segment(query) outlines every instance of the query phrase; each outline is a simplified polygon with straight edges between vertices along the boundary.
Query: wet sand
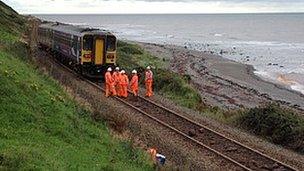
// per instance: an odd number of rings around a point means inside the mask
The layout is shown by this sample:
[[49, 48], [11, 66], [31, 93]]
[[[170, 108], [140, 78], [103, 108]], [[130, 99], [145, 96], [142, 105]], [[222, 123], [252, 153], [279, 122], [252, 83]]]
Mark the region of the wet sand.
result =
[[303, 112], [304, 108], [304, 95], [300, 93], [287, 88], [282, 85], [276, 84], [262, 79], [254, 74], [254, 69], [251, 65], [246, 65], [206, 52], [195, 51], [182, 47], [171, 45], [160, 45], [152, 43], [147, 43], [135, 42], [152, 54], [162, 59], [164, 58], [169, 61], [168, 69], [183, 75], [191, 75], [191, 84], [197, 89], [198, 89], [205, 103], [211, 106], [217, 106], [226, 109], [236, 109], [244, 107], [247, 108], [255, 107], [270, 102], [277, 102], [281, 104], [298, 110]]

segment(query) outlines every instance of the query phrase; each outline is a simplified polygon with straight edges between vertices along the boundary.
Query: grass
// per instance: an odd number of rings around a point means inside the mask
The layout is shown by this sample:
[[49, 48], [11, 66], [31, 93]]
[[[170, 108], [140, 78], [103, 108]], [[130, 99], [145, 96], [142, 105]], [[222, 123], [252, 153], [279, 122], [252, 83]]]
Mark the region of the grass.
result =
[[189, 81], [189, 77], [185, 75], [186, 76], [180, 76], [180, 75], [166, 69], [167, 62], [157, 57], [153, 56], [141, 48], [137, 45], [125, 42], [119, 41], [118, 46], [118, 63], [122, 66], [128, 71], [130, 71], [133, 69], [137, 69], [140, 74], [140, 81], [143, 85], [144, 74], [145, 67], [149, 65], [153, 67], [154, 77], [155, 80], [153, 85], [155, 90], [162, 95], [174, 101], [178, 104], [185, 107], [196, 109], [201, 106], [201, 98], [197, 91], [192, 87], [190, 86]]
[[92, 113], [84, 107], [75, 102], [62, 88], [58, 83], [46, 75], [42, 75], [28, 59], [26, 46], [20, 42], [21, 30], [26, 27], [23, 18], [18, 15], [0, 1], [0, 22], [6, 24], [0, 28], [8, 27], [13, 29], [0, 29], [0, 118], [1, 122], [0, 127], [0, 170], [112, 170], [152, 170], [152, 165], [144, 151], [134, 147], [129, 141], [116, 139], [112, 137], [105, 122], [92, 119]]
[[0, 116], [1, 120], [0, 131], [0, 169], [57, 169], [61, 170], [72, 169], [87, 169], [134, 170], [149, 170], [151, 167], [143, 152], [138, 149], [132, 147], [130, 143], [113, 139], [110, 135], [105, 123], [93, 121], [89, 112], [70, 99], [68, 96], [57, 83], [46, 76], [41, 75], [30, 66], [14, 56], [6, 52], [0, 51], [0, 107]]

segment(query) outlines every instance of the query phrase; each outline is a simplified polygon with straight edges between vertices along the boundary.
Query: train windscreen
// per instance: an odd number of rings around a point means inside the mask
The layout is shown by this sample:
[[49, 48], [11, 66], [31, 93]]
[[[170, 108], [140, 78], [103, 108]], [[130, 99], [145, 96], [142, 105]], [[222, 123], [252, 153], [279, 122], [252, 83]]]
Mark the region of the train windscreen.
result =
[[87, 51], [91, 51], [93, 48], [93, 36], [84, 36], [83, 41], [83, 49]]
[[107, 51], [115, 51], [116, 49], [116, 37], [114, 36], [107, 36]]

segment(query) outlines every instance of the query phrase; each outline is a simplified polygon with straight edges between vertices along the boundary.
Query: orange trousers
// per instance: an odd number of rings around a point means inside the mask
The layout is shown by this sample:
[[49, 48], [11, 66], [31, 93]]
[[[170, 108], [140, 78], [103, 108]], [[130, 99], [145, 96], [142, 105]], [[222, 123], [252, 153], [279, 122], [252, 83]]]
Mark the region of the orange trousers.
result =
[[123, 84], [122, 86], [121, 84], [121, 96], [126, 98], [128, 95], [128, 85]]
[[147, 97], [151, 97], [153, 94], [152, 85], [152, 81], [147, 81], [145, 82], [146, 88], [146, 95]]
[[131, 89], [133, 93], [134, 96], [138, 96], [138, 88], [134, 87], [131, 87]]
[[120, 84], [116, 84], [116, 91], [118, 96], [121, 97], [123, 96], [122, 89], [122, 85]]
[[109, 97], [111, 95], [116, 96], [117, 94], [115, 88], [113, 84], [106, 84], [106, 97]]

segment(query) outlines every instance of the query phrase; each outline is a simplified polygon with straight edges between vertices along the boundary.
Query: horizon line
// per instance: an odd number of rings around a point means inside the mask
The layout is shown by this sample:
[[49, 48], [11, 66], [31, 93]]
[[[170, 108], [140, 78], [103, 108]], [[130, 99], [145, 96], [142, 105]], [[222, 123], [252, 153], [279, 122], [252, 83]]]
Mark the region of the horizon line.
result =
[[239, 12], [241, 13], [19, 13], [22, 15], [219, 15], [226, 14], [230, 15], [231, 14], [304, 14], [304, 12], [251, 12], [245, 13]]

